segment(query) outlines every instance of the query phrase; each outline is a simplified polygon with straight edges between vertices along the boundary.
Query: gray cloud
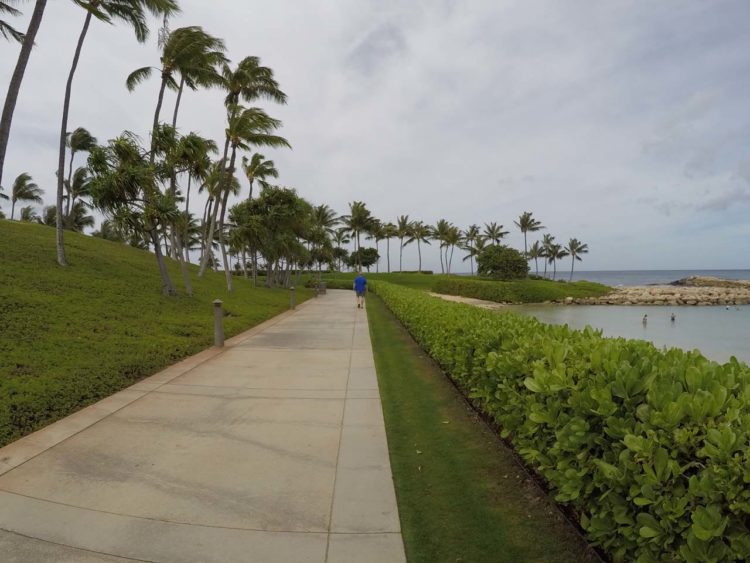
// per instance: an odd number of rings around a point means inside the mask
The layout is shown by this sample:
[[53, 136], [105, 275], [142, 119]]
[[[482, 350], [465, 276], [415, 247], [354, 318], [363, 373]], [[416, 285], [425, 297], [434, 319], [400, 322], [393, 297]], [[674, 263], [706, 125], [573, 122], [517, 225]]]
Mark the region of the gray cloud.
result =
[[[274, 68], [290, 99], [286, 107], [264, 104], [271, 114], [282, 119], [293, 151], [262, 151], [277, 162], [284, 182], [314, 202], [327, 202], [342, 213], [350, 200], [365, 199], [378, 217], [392, 220], [402, 212], [431, 223], [442, 217], [461, 225], [497, 221], [508, 226], [523, 210], [532, 210], [561, 241], [575, 236], [590, 244], [583, 268], [743, 267], [730, 241], [748, 222], [737, 210], [747, 203], [744, 179], [750, 178], [747, 156], [750, 122], [745, 100], [750, 99], [750, 39], [743, 24], [750, 18], [750, 4], [743, 0], [667, 0], [640, 4], [503, 0], [401, 2], [396, 0], [279, 0], [261, 5], [240, 0], [182, 0], [183, 13], [171, 26], [196, 25], [225, 38], [233, 60], [253, 53]], [[64, 83], [82, 13], [72, 2], [50, 2], [27, 73], [16, 115], [6, 169], [9, 178], [28, 170], [43, 187], [54, 185], [55, 147]], [[124, 88], [125, 76], [135, 68], [159, 61], [154, 38], [139, 46], [126, 28], [93, 22], [75, 84], [70, 126], [86, 125], [103, 141], [128, 128], [146, 138], [157, 94], [157, 82], [148, 82], [131, 95]], [[180, 127], [220, 139], [224, 128], [220, 92], [187, 93], [183, 105]], [[17, 48], [1, 43], [0, 82], [8, 83]], [[686, 253], [688, 225], [710, 219], [715, 225]], [[439, 269], [436, 249], [428, 247], [426, 265]], [[523, 246], [521, 234], [512, 232], [509, 243]], [[413, 268], [416, 251], [410, 248], [404, 254]]]

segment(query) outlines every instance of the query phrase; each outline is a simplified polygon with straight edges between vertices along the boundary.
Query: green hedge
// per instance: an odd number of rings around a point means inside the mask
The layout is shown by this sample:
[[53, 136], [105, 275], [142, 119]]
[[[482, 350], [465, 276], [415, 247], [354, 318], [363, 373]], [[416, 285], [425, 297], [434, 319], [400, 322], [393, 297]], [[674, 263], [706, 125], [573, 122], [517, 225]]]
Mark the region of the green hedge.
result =
[[659, 562], [670, 561], [700, 562], [749, 560], [750, 548], [750, 368], [734, 360], [724, 365], [709, 361], [697, 352], [662, 351], [643, 341], [603, 338], [597, 330], [574, 331], [564, 326], [543, 325], [532, 318], [491, 312], [433, 298], [422, 292], [377, 281], [375, 290], [422, 346], [473, 400], [497, 423], [523, 459], [547, 481], [557, 500], [575, 509], [591, 542], [609, 552], [615, 561]]
[[433, 287], [433, 291], [443, 294], [456, 295], [503, 303], [535, 303], [562, 300], [568, 297], [578, 298], [604, 295], [612, 291], [609, 287], [599, 284], [585, 281], [569, 283], [559, 283], [548, 280], [537, 280], [529, 279], [514, 281], [500, 281], [469, 279], [441, 279]]

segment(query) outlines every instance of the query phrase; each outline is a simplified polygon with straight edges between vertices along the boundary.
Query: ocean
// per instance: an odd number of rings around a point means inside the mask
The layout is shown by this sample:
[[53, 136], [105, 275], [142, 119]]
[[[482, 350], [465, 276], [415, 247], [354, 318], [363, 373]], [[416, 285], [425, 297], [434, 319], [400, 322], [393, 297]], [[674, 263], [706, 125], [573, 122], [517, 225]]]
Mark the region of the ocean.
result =
[[[750, 280], [750, 269], [742, 270], [638, 270], [616, 271], [575, 271], [573, 275], [573, 281], [586, 280], [600, 283], [610, 286], [635, 286], [659, 284], [665, 284], [694, 275], [716, 277], [730, 279]], [[557, 271], [558, 279], [569, 280], [569, 272]], [[532, 273], [535, 271], [532, 265]]]

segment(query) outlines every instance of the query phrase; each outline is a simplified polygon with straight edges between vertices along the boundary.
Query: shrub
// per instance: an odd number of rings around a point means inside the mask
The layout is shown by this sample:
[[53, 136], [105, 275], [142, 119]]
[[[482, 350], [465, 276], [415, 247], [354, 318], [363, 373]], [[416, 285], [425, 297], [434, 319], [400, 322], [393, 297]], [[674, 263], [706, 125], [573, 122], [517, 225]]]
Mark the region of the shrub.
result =
[[723, 366], [708, 360], [696, 351], [660, 350], [645, 341], [605, 338], [595, 330], [574, 331], [564, 326], [543, 325], [531, 317], [495, 313], [433, 298], [422, 292], [378, 281], [373, 287], [420, 344], [498, 426], [524, 460], [546, 480], [558, 501], [575, 509], [590, 540], [610, 553], [615, 561], [659, 562], [666, 561], [741, 561], [750, 559], [750, 368], [734, 359]]
[[434, 284], [433, 291], [443, 294], [456, 295], [504, 303], [537, 303], [547, 301], [563, 300], [567, 297], [579, 298], [603, 295], [609, 292], [610, 288], [603, 285], [590, 282], [578, 282], [561, 285], [549, 280], [533, 280], [503, 281], [481, 280], [462, 278], [454, 279], [441, 279]]
[[508, 280], [521, 279], [525, 278], [528, 274], [529, 270], [528, 262], [520, 252], [507, 246], [499, 245], [490, 245], [477, 256], [477, 269], [480, 274], [498, 279]]

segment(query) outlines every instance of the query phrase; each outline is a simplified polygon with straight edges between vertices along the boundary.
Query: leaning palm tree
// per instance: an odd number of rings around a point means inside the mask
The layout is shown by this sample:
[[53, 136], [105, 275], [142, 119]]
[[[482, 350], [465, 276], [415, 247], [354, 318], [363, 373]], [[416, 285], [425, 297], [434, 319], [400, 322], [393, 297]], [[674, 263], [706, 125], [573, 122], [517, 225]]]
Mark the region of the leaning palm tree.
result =
[[254, 180], [258, 180], [261, 187], [268, 186], [267, 179], [272, 178], [278, 178], [279, 173], [272, 160], [267, 160], [261, 153], [253, 153], [249, 160], [245, 155], [242, 160], [242, 168], [249, 182], [250, 189], [248, 199], [252, 199], [253, 195]]
[[[224, 55], [225, 47], [223, 41], [206, 33], [198, 25], [176, 29], [170, 33], [163, 44], [161, 56], [161, 68], [156, 68], [148, 66], [137, 69], [128, 76], [126, 84], [129, 91], [133, 91], [137, 85], [149, 78], [155, 69], [160, 73], [161, 81], [152, 127], [152, 134], [157, 131], [166, 87], [179, 91], [173, 117], [172, 127], [176, 128], [177, 113], [185, 83], [193, 90], [201, 86], [207, 87], [219, 85], [222, 81], [218, 71], [220, 65], [226, 64], [227, 60]], [[180, 84], [175, 79], [176, 73], [180, 75]], [[156, 139], [152, 138], [152, 154]]]
[[390, 273], [391, 272], [390, 261], [390, 239], [397, 237], [397, 227], [392, 223], [388, 222], [383, 225], [383, 234], [387, 244], [387, 250], [386, 254], [387, 258], [387, 272]]
[[[435, 226], [431, 228], [431, 237], [435, 240], [439, 242], [439, 249], [441, 269], [441, 273], [445, 273], [447, 266], [447, 246], [446, 239], [451, 228], [452, 224], [445, 219], [441, 219], [436, 222]], [[445, 262], [443, 258], [443, 248], [446, 251]]]
[[539, 241], [534, 241], [528, 251], [528, 259], [534, 259], [535, 263], [535, 267], [536, 275], [539, 275], [538, 263], [538, 259], [545, 257], [544, 249]]
[[503, 231], [503, 225], [498, 225], [495, 221], [490, 223], [485, 223], [484, 235], [486, 239], [490, 240], [492, 244], [499, 244], [501, 239], [506, 235], [509, 234], [509, 231]]
[[518, 221], [514, 221], [514, 223], [524, 235], [524, 255], [528, 260], [527, 237], [527, 232], [536, 232], [545, 228], [540, 221], [534, 219], [531, 212], [526, 211], [521, 214]]
[[[4, 20], [0, 18], [0, 35], [2, 35], [5, 40], [14, 40], [20, 44], [24, 39], [24, 34], [17, 30]], [[18, 0], [6, 0], [4, 1], [0, 1], [0, 15], [5, 14], [12, 16], [20, 16], [21, 12], [9, 4], [18, 2]]]
[[89, 169], [85, 167], [79, 167], [74, 173], [70, 182], [66, 182], [67, 197], [66, 210], [66, 218], [71, 214], [71, 209], [79, 201], [83, 198], [90, 196], [91, 186], [91, 179]]
[[[444, 239], [444, 243], [446, 246], [446, 273], [451, 274], [452, 260], [455, 247], [461, 243], [462, 237], [462, 231], [456, 227], [451, 225]], [[448, 252], [450, 249], [450, 255]]]
[[576, 260], [582, 261], [581, 255], [588, 253], [588, 248], [587, 244], [583, 243], [575, 238], [570, 238], [568, 245], [564, 248], [571, 257], [571, 266], [570, 281], [572, 281], [574, 266]]
[[[83, 127], [79, 127], [72, 132], [68, 133], [66, 140], [66, 145], [70, 150], [70, 159], [67, 180], [69, 186], [72, 180], [74, 159], [77, 152], [90, 152], [97, 144], [97, 139], [91, 135], [89, 131]], [[70, 202], [68, 198], [68, 212], [70, 207]]]
[[[2, 185], [4, 163], [10, 132], [13, 115], [25, 72], [46, 5], [47, 0], [36, 0], [35, 7], [27, 31], [25, 35], [15, 68], [10, 80], [0, 120], [0, 185]], [[8, 7], [8, 2], [0, 2], [0, 6]]]
[[415, 221], [411, 223], [409, 231], [409, 237], [404, 244], [405, 245], [411, 244], [413, 241], [417, 243], [419, 264], [418, 266], [418, 270], [421, 274], [421, 242], [430, 245], [429, 239], [431, 234], [431, 230], [429, 226], [420, 221]]
[[[223, 240], [223, 231], [225, 214], [230, 190], [226, 188], [229, 177], [234, 175], [237, 151], [241, 149], [250, 151], [251, 147], [266, 146], [274, 148], [292, 148], [288, 141], [280, 136], [272, 133], [281, 126], [281, 122], [269, 116], [262, 110], [258, 108], [244, 108], [240, 106], [230, 106], [228, 110], [228, 126], [226, 130], [228, 142], [231, 147], [231, 155], [228, 166], [225, 170], [220, 179], [223, 186], [220, 190], [223, 195], [219, 220], [219, 240], [229, 292], [232, 290], [232, 281], [226, 258], [226, 251]], [[216, 205], [212, 222], [215, 229], [218, 208]], [[208, 262], [204, 260], [201, 266], [200, 276], [204, 273]], [[227, 163], [227, 146], [221, 163]], [[212, 240], [213, 230], [209, 230], [208, 240]]]
[[67, 266], [64, 250], [63, 227], [63, 203], [64, 177], [68, 120], [73, 81], [82, 49], [92, 18], [108, 23], [112, 23], [116, 20], [124, 22], [133, 28], [137, 40], [142, 43], [147, 39], [149, 32], [147, 24], [147, 11], [156, 16], [168, 15], [179, 11], [177, 0], [74, 0], [75, 3], [86, 11], [83, 27], [79, 37], [67, 81], [65, 93], [59, 143], [57, 179], [57, 235], [56, 240], [58, 265]]
[[72, 206], [70, 212], [65, 219], [65, 223], [66, 229], [80, 233], [84, 232], [84, 228], [89, 228], [95, 226], [95, 221], [93, 216], [89, 215], [89, 206], [82, 201], [77, 201]]
[[462, 261], [471, 260], [472, 264], [472, 275], [474, 275], [473, 268], [473, 261], [487, 248], [486, 241], [488, 240], [480, 235], [477, 235], [473, 240], [472, 244], [465, 244], [463, 248], [467, 253], [467, 254]]
[[409, 237], [411, 223], [408, 215], [402, 215], [397, 218], [396, 229], [396, 235], [400, 242], [399, 257], [399, 271], [403, 271], [402, 264], [402, 257], [405, 239]]
[[14, 213], [16, 202], [23, 201], [38, 203], [42, 203], [43, 190], [41, 190], [28, 173], [21, 173], [15, 180], [12, 187], [11, 196], [11, 221], [14, 217]]

